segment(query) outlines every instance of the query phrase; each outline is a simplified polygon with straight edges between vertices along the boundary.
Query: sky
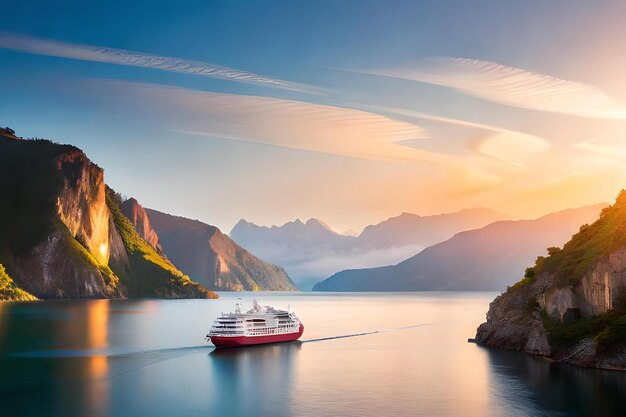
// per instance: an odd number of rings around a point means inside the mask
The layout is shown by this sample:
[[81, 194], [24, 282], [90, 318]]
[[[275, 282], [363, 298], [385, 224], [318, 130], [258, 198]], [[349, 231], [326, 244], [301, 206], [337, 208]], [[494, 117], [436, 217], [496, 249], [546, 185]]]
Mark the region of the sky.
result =
[[227, 232], [241, 218], [263, 225], [282, 224], [296, 218], [320, 218], [337, 231], [356, 230], [404, 212], [426, 215], [484, 206], [517, 218], [532, 218], [557, 210], [612, 200], [626, 184], [626, 2], [571, 0], [509, 2], [495, 1], [234, 1], [100, 1], [26, 1], [4, 3], [0, 32], [0, 123], [25, 137], [43, 137], [78, 146], [105, 171], [106, 182], [122, 194], [137, 198], [142, 205], [216, 225]]

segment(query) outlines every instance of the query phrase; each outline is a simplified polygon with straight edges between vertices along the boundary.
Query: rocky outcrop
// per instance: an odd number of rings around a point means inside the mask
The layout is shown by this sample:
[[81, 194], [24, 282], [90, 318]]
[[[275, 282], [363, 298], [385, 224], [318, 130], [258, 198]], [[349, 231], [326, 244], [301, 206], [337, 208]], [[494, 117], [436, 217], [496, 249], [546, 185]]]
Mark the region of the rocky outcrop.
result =
[[259, 290], [282, 291], [292, 291], [297, 289], [283, 268], [265, 262], [241, 247], [217, 228], [198, 221], [163, 213], [150, 209], [146, 209], [149, 218], [158, 235], [166, 255], [173, 263], [177, 265], [195, 281], [210, 289], [233, 291], [255, 291]]
[[614, 369], [626, 369], [626, 193], [622, 192], [614, 205], [603, 210], [598, 220], [590, 226], [584, 225], [563, 248], [549, 248], [549, 257], [538, 257], [535, 266], [526, 270], [525, 278], [499, 296], [490, 304], [486, 322], [478, 327], [475, 341], [486, 346], [516, 350], [581, 366]]
[[490, 304], [486, 322], [478, 328], [475, 340], [484, 345], [505, 349], [515, 350], [547, 357], [551, 354], [547, 331], [544, 327], [540, 312], [536, 307], [536, 299], [541, 298], [541, 283], [530, 288], [516, 287], [499, 296]]
[[151, 225], [150, 220], [144, 208], [133, 197], [124, 201], [121, 205], [121, 209], [125, 216], [130, 219], [130, 220], [138, 234], [147, 242], [160, 253], [163, 254], [163, 250], [159, 242], [159, 238], [156, 232]]

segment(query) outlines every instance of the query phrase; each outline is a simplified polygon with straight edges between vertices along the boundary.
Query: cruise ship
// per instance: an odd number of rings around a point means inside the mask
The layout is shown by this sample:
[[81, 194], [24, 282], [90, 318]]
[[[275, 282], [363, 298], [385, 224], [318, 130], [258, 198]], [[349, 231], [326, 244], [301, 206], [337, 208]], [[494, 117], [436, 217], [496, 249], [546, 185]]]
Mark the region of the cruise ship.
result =
[[275, 309], [269, 306], [260, 306], [254, 299], [252, 309], [244, 313], [241, 312], [241, 303], [238, 302], [234, 313], [223, 314], [214, 321], [210, 331], [206, 336], [206, 340], [211, 342], [217, 347], [233, 347], [272, 343], [294, 341], [301, 337], [304, 330], [304, 326], [294, 312]]

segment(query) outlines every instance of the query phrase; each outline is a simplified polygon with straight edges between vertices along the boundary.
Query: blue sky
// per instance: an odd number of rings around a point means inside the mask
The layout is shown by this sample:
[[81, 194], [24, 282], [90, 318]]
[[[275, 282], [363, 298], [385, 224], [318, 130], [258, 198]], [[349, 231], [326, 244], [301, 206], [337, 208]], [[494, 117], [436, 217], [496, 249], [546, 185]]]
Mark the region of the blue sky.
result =
[[0, 25], [0, 89], [0, 125], [9, 125], [24, 136], [47, 137], [79, 146], [106, 171], [107, 183], [149, 207], [206, 221], [228, 231], [240, 217], [263, 224], [280, 224], [295, 218], [320, 217], [338, 230], [356, 229], [404, 211], [427, 214], [485, 205], [516, 217], [531, 217], [563, 208], [610, 200], [626, 182], [623, 166], [626, 104], [626, 4], [619, 2], [565, 1], [488, 1], [336, 1], [296, 2], [292, 1], [102, 2], [10, 2], [3, 6], [3, 21]]

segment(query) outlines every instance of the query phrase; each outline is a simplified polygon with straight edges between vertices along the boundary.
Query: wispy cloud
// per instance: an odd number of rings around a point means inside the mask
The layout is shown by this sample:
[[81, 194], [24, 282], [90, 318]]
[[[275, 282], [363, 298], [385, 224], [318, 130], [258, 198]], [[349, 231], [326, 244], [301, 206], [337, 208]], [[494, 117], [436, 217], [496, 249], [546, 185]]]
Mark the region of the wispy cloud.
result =
[[558, 78], [551, 76], [493, 62], [472, 59], [443, 57], [422, 60], [412, 68], [366, 70], [360, 72], [412, 80], [449, 87], [479, 98], [507, 105], [528, 109], [607, 119], [626, 119], [626, 105], [617, 101], [596, 87], [582, 83]]
[[548, 151], [551, 147], [549, 143], [543, 139], [535, 136], [513, 131], [506, 131], [490, 134], [474, 142], [470, 148], [479, 153], [508, 163], [515, 166], [524, 167], [526, 162], [534, 155], [540, 153]]
[[107, 81], [104, 87], [107, 91], [116, 91], [117, 98], [121, 97], [123, 106], [138, 102], [168, 129], [175, 132], [218, 138], [260, 143], [301, 150], [357, 158], [387, 160], [424, 161], [442, 164], [450, 163], [451, 159], [446, 155], [405, 146], [401, 142], [428, 137], [428, 132], [420, 126], [373, 113], [348, 108], [276, 98], [219, 93], [152, 84]]
[[146, 53], [121, 49], [63, 42], [27, 36], [4, 32], [0, 32], [0, 48], [33, 54], [58, 57], [79, 60], [148, 68], [215, 78], [302, 92], [316, 92], [315, 88], [301, 84], [263, 76], [250, 72], [209, 63], [173, 57], [158, 56]]
[[472, 129], [482, 130], [485, 134], [471, 141], [469, 149], [488, 157], [505, 162], [516, 167], [524, 167], [527, 160], [536, 154], [548, 151], [551, 147], [549, 142], [538, 136], [489, 124], [454, 118], [394, 107], [373, 107], [384, 112], [447, 124], [455, 125]]

